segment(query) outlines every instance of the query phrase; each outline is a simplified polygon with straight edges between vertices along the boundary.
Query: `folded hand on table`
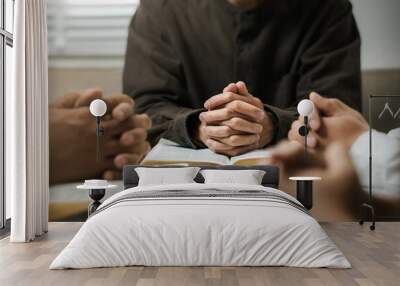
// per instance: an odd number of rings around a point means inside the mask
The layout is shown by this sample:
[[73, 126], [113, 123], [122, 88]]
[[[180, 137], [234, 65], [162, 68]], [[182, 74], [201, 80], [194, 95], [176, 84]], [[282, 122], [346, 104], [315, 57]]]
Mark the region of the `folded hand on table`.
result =
[[[61, 97], [49, 106], [50, 160], [50, 183], [57, 183], [80, 180], [88, 178], [102, 177], [109, 180], [120, 178], [123, 165], [138, 163], [148, 151], [150, 147], [146, 140], [147, 130], [150, 126], [150, 121], [147, 115], [134, 115], [134, 102], [130, 97], [120, 94], [103, 97], [102, 90], [92, 89], [82, 93], [76, 92], [67, 94]], [[106, 134], [102, 137], [102, 150], [103, 158], [102, 162], [96, 162], [96, 123], [89, 111], [91, 101], [100, 98], [105, 100], [108, 107], [108, 112], [101, 122]]]
[[358, 182], [357, 174], [352, 164], [351, 158], [347, 150], [342, 146], [338, 144], [331, 144], [324, 150], [310, 150], [305, 158], [304, 154], [304, 146], [298, 142], [292, 141], [283, 141], [276, 146], [270, 149], [272, 163], [279, 165], [281, 170], [288, 176], [317, 176], [321, 177], [325, 180], [330, 180], [337, 183], [343, 182], [346, 184], [353, 184]]
[[[321, 177], [322, 179], [315, 188], [315, 206], [313, 209], [314, 213], [321, 219], [330, 219], [334, 217], [342, 219], [354, 218], [358, 214], [359, 206], [363, 197], [363, 193], [359, 183], [357, 172], [353, 166], [351, 158], [348, 152], [342, 145], [335, 143], [328, 145], [326, 149], [322, 150], [310, 150], [306, 159], [304, 156], [304, 145], [294, 141], [285, 141], [270, 149], [272, 164], [278, 165], [284, 182], [290, 177], [304, 177]], [[294, 195], [291, 189], [286, 189], [287, 192]]]
[[216, 152], [230, 156], [234, 156], [263, 147], [272, 141], [275, 129], [271, 115], [264, 110], [264, 105], [258, 98], [251, 95], [243, 82], [240, 82], [226, 86], [222, 93], [212, 97], [205, 102], [204, 106], [208, 111], [201, 113], [199, 117], [200, 121], [196, 138], [210, 149]]

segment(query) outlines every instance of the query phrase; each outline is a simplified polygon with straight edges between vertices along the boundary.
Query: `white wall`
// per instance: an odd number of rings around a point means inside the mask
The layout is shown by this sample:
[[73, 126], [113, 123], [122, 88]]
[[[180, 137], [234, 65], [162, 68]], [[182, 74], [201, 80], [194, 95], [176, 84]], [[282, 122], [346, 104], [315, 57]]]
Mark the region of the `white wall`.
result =
[[362, 40], [362, 67], [364, 70], [379, 69], [391, 69], [400, 68], [400, 0], [349, 0], [353, 3], [354, 9], [354, 13], [361, 32]]

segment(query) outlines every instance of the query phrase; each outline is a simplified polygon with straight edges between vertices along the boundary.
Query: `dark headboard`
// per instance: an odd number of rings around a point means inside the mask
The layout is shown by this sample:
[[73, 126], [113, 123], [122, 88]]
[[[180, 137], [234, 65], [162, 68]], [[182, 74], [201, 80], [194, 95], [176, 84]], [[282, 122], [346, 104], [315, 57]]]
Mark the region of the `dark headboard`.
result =
[[[266, 172], [262, 182], [262, 185], [267, 187], [278, 188], [279, 184], [279, 168], [276, 166], [251, 166], [247, 167], [241, 166], [220, 166], [218, 167], [199, 167], [202, 169], [210, 169], [233, 170], [242, 170], [251, 169], [262, 170]], [[151, 168], [172, 168], [183, 167], [181, 166], [162, 166], [158, 167], [146, 166], [130, 165], [126, 165], [123, 169], [123, 177], [124, 189], [135, 187], [138, 185], [139, 178], [134, 168], [140, 167]], [[200, 173], [195, 177], [195, 181], [199, 183], [203, 183], [204, 179]]]

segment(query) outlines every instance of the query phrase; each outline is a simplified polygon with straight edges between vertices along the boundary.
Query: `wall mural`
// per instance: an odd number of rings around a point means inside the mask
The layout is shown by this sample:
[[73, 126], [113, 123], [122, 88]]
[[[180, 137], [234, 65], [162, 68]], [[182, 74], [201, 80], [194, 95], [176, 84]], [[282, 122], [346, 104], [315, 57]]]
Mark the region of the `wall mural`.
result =
[[[229, 1], [210, 1], [216, 7], [208, 10], [210, 15], [203, 16], [204, 10], [195, 10], [201, 20], [211, 17], [225, 22], [194, 26], [181, 24], [182, 31], [174, 28], [175, 20], [185, 22], [188, 18], [170, 19], [165, 15], [165, 27], [146, 14], [158, 12], [145, 7], [137, 13], [138, 1], [127, 0], [111, 1], [72, 1], [56, 0], [48, 2], [49, 62], [50, 190], [50, 221], [81, 221], [86, 219], [88, 206], [91, 201], [88, 190], [76, 188], [86, 180], [105, 179], [114, 187], [105, 193], [106, 198], [123, 190], [122, 169], [124, 165], [141, 163], [146, 165], [173, 164], [184, 166], [200, 164], [245, 166], [276, 164], [264, 146], [273, 147], [276, 142], [290, 135], [303, 144], [304, 140], [297, 131], [304, 122], [302, 118], [291, 125], [297, 118], [296, 108], [300, 95], [310, 94], [309, 77], [323, 95], [339, 98], [354, 107], [362, 100], [359, 84], [347, 84], [350, 80], [359, 82], [360, 78], [359, 62], [354, 54], [359, 53], [359, 39], [356, 33], [335, 32], [350, 35], [344, 53], [343, 66], [336, 66], [337, 59], [326, 54], [327, 68], [347, 69], [345, 80], [336, 75], [303, 75], [305, 80], [300, 80], [301, 72], [312, 70], [309, 66], [292, 73], [291, 66], [302, 66], [304, 61], [289, 63], [286, 59], [300, 59], [301, 55], [283, 54], [301, 45], [287, 46], [287, 41], [282, 41], [282, 47], [265, 45], [258, 52], [251, 50], [253, 33], [245, 37], [247, 25], [243, 26], [244, 31], [229, 30], [231, 34], [224, 32], [234, 21], [229, 20], [231, 9]], [[368, 123], [346, 106], [346, 110], [360, 121], [362, 129], [359, 137], [352, 138], [352, 130], [338, 118], [330, 121], [319, 130], [328, 138], [323, 142], [317, 142], [311, 131], [307, 143], [316, 145], [310, 147], [310, 158], [321, 164], [314, 166], [301, 158], [293, 165], [304, 175], [322, 177], [315, 185], [312, 214], [320, 220], [358, 220], [361, 203], [368, 200], [369, 181], [368, 140]], [[379, 217], [400, 217], [398, 177], [391, 175], [400, 172], [397, 161], [386, 160], [391, 154], [375, 154], [378, 163], [373, 180], [374, 203]], [[379, 145], [375, 150], [396, 149], [398, 130], [400, 126], [400, 99], [393, 97], [371, 98], [371, 126], [375, 131], [372, 141]], [[326, 162], [325, 147], [334, 142], [346, 142], [346, 153], [341, 155], [350, 160], [347, 153], [351, 152], [354, 167], [343, 167], [339, 177], [324, 177], [332, 162]], [[100, 119], [105, 131], [100, 143], [96, 135], [96, 118], [89, 112], [89, 104], [96, 99], [103, 99], [107, 105], [107, 113]], [[281, 168], [279, 189], [296, 197], [296, 183], [289, 180], [294, 168]], [[247, 105], [246, 115], [237, 111], [232, 118], [226, 118], [226, 109], [234, 107], [233, 101], [240, 101], [240, 106]], [[174, 41], [169, 40], [163, 30], [169, 24]], [[350, 26], [341, 29], [355, 29], [352, 14], [348, 13]], [[226, 38], [239, 36], [237, 49], [231, 46], [234, 41]], [[271, 49], [269, 54], [283, 52], [276, 57], [264, 56], [265, 49]], [[388, 137], [389, 142], [376, 140], [378, 134]], [[213, 97], [231, 92], [229, 101], [224, 97]], [[219, 16], [220, 11], [230, 11], [225, 18]], [[255, 53], [241, 59], [240, 53]], [[214, 37], [221, 32], [213, 41], [203, 37]], [[278, 41], [259, 41], [265, 43], [273, 42], [279, 45]], [[267, 9], [264, 4], [255, 9]], [[256, 12], [249, 20], [260, 16]], [[325, 82], [337, 82], [327, 87]], [[313, 122], [312, 115], [309, 123], [312, 130]], [[269, 107], [280, 106], [284, 111]], [[103, 153], [99, 159], [96, 149]], [[350, 89], [342, 92], [339, 87]], [[319, 50], [331, 50], [330, 46]]]

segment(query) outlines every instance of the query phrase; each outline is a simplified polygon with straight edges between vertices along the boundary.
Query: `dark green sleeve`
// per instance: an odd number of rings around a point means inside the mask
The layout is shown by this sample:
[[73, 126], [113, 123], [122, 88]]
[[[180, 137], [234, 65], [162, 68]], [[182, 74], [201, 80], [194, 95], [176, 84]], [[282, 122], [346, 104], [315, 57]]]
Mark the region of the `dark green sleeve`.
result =
[[290, 129], [292, 122], [298, 117], [296, 105], [303, 99], [308, 98], [310, 93], [314, 91], [326, 97], [338, 98], [350, 106], [358, 110], [361, 108], [361, 79], [360, 56], [360, 37], [358, 29], [352, 13], [352, 7], [349, 1], [345, 0], [339, 0], [335, 1], [327, 1], [319, 11], [320, 15], [316, 18], [307, 35], [308, 39], [305, 41], [307, 45], [301, 55], [300, 64], [296, 69], [296, 73], [298, 77], [296, 89], [296, 99], [292, 106], [286, 109], [283, 109], [272, 106], [266, 106], [266, 110], [271, 112], [277, 120], [277, 132], [275, 138], [276, 141], [286, 138]]
[[296, 120], [298, 116], [297, 109], [296, 107], [286, 108], [288, 109], [283, 109], [269, 105], [264, 105], [265, 110], [273, 115], [275, 128], [275, 134], [271, 143], [269, 144], [274, 144], [283, 139], [287, 138], [292, 122]]
[[142, 2], [130, 24], [123, 79], [123, 88], [125, 93], [133, 97], [135, 101], [135, 112], [140, 113], [147, 113], [152, 120], [152, 127], [149, 131], [149, 141], [153, 146], [163, 137], [174, 141], [185, 147], [196, 148], [196, 143], [191, 139], [191, 135], [197, 122], [198, 115], [201, 111], [182, 106], [180, 99], [185, 98], [187, 92], [184, 87], [184, 78], [181, 63], [171, 47], [165, 27], [162, 21], [161, 5], [161, 1], [142, 1]]

